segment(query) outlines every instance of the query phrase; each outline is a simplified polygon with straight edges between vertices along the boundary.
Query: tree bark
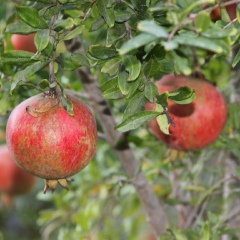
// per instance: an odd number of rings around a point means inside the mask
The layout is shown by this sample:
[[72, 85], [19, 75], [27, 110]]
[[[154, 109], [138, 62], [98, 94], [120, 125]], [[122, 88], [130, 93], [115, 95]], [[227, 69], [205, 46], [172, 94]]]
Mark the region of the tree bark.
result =
[[147, 216], [147, 220], [152, 227], [156, 235], [159, 236], [165, 232], [168, 224], [167, 217], [164, 209], [164, 205], [162, 201], [156, 197], [149, 183], [141, 169], [139, 162], [137, 161], [130, 148], [126, 136], [126, 134], [117, 132], [113, 129], [117, 125], [115, 119], [109, 106], [107, 101], [101, 97], [102, 95], [98, 87], [98, 82], [96, 78], [92, 75], [89, 69], [85, 68], [79, 68], [78, 73], [82, 82], [86, 92], [89, 96], [89, 103], [95, 112], [101, 124], [105, 134], [107, 140], [112, 147], [115, 151], [125, 170], [130, 177], [135, 188], [139, 198], [145, 210]]

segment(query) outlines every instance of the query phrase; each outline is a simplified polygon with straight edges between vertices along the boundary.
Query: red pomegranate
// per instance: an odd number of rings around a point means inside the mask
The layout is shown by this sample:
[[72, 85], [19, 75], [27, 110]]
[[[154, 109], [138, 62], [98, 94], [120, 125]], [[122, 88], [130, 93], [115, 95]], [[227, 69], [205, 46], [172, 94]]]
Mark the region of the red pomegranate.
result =
[[22, 50], [31, 52], [36, 53], [37, 51], [37, 49], [34, 43], [34, 41], [35, 33], [34, 33], [27, 35], [13, 34], [11, 39], [13, 46], [14, 50]]
[[36, 177], [19, 168], [13, 160], [9, 152], [7, 145], [1, 145], [0, 148], [0, 192], [2, 192], [2, 200], [4, 201], [5, 205], [9, 205], [13, 199], [14, 196], [21, 195], [25, 194], [32, 190], [36, 181]]
[[78, 99], [71, 95], [67, 95], [68, 100], [73, 104], [74, 116], [72, 116], [64, 109], [59, 97], [53, 97], [46, 93], [43, 93], [29, 98], [18, 105], [13, 111], [8, 119], [6, 135], [9, 150], [16, 162], [20, 167], [33, 174], [46, 180], [46, 184], [44, 192], [49, 188], [53, 191], [56, 187], [58, 182], [64, 187], [68, 189], [67, 178], [75, 174], [87, 166], [95, 154], [97, 145], [97, 129], [95, 119], [92, 113], [86, 104]]
[[[171, 74], [164, 76], [162, 79], [156, 82], [160, 93], [167, 91], [172, 91], [183, 86], [188, 86], [194, 89], [196, 93], [196, 99], [191, 104], [181, 105], [175, 103], [170, 100], [167, 102], [169, 103], [168, 107], [169, 113], [173, 120], [176, 126], [170, 126], [170, 131], [171, 135], [166, 135], [160, 131], [158, 124], [155, 118], [149, 124], [151, 130], [155, 136], [171, 147], [180, 150], [198, 150], [204, 148], [217, 139], [224, 127], [227, 117], [227, 105], [225, 100], [221, 93], [210, 83], [207, 81], [181, 75], [177, 77]], [[155, 109], [155, 105], [148, 102], [146, 107], [149, 111]]]

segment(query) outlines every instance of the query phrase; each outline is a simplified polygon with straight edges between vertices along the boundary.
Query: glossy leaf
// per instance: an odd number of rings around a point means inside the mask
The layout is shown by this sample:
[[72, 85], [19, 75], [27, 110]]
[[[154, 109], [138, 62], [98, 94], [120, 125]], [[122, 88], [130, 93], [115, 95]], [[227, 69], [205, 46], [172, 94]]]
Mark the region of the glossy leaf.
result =
[[129, 101], [127, 106], [124, 112], [123, 119], [124, 120], [126, 119], [132, 115], [138, 112], [140, 112], [144, 110], [146, 105], [147, 100], [145, 96], [144, 92], [139, 92], [133, 96]]
[[109, 99], [118, 99], [123, 98], [123, 95], [120, 89], [115, 87], [116, 88], [111, 88], [103, 92], [103, 94], [102, 94], [104, 98]]
[[48, 45], [50, 38], [50, 30], [48, 29], [44, 29], [39, 31], [38, 31], [35, 36], [34, 41], [35, 44], [37, 48], [38, 52], [40, 52], [45, 49]]
[[168, 102], [167, 99], [168, 101], [169, 91], [168, 93], [167, 91], [163, 93], [157, 96], [156, 95], [157, 101], [157, 103], [161, 105], [163, 107], [167, 107], [168, 106]]
[[65, 19], [59, 19], [54, 23], [53, 28], [55, 31], [59, 32], [63, 30], [67, 30], [73, 28], [74, 26], [74, 22], [72, 18], [69, 18]]
[[101, 70], [101, 72], [106, 73], [107, 73], [111, 76], [115, 75], [118, 72], [120, 64], [121, 64], [121, 60], [117, 58], [113, 58], [115, 59], [112, 59], [106, 62], [103, 66]]
[[38, 11], [36, 8], [29, 7], [20, 5], [16, 5], [16, 8], [18, 16], [25, 22], [31, 26], [35, 28], [37, 28], [44, 29], [48, 27], [48, 26], [45, 20], [39, 16]]
[[156, 119], [158, 123], [160, 130], [165, 134], [170, 135], [169, 130], [169, 126], [170, 126], [167, 115], [163, 113], [164, 111], [163, 107], [159, 104], [156, 104], [156, 108], [155, 109], [156, 111], [161, 113]]
[[141, 72], [139, 76], [136, 80], [129, 82], [128, 83], [128, 93], [126, 98], [128, 99], [129, 98], [136, 92], [141, 85], [143, 77], [143, 75]]
[[129, 73], [128, 81], [134, 81], [139, 76], [141, 69], [141, 65], [140, 61], [135, 57], [137, 56], [128, 55], [124, 57], [123, 62], [124, 65], [126, 69]]
[[123, 55], [131, 51], [147, 44], [157, 39], [157, 37], [156, 36], [145, 33], [142, 33], [134, 37], [126, 42], [126, 43], [122, 45], [120, 49], [118, 50], [120, 55]]
[[40, 10], [39, 12], [39, 16], [43, 17], [45, 19], [49, 20], [55, 15], [59, 13], [60, 13], [60, 12], [62, 8], [62, 7], [63, 6], [54, 4], [50, 6], [48, 5]]
[[160, 65], [160, 64], [157, 59], [150, 59], [144, 67], [144, 73], [147, 78], [150, 78], [154, 76], [159, 73]]
[[116, 77], [117, 78], [112, 79], [101, 85], [100, 84], [100, 88], [99, 86], [100, 90], [104, 92], [105, 91], [109, 89], [116, 88], [118, 88], [118, 78]]
[[160, 26], [155, 22], [153, 21], [145, 20], [140, 22], [137, 27], [140, 31], [148, 33], [153, 35], [157, 38], [168, 38], [168, 33], [165, 28], [164, 28]]
[[178, 104], [188, 104], [192, 102], [195, 98], [196, 97], [195, 90], [186, 86], [187, 87], [181, 87], [175, 90], [176, 91], [169, 92], [169, 96], [167, 97], [173, 101]]
[[89, 29], [90, 33], [92, 31], [96, 31], [97, 30], [104, 25], [105, 22], [103, 18], [102, 17], [98, 17], [100, 18], [95, 19], [92, 23], [90, 27], [90, 31]]
[[89, 66], [88, 60], [87, 60], [85, 56], [79, 53], [75, 53], [65, 52], [66, 53], [62, 53], [57, 57], [56, 61], [64, 68], [62, 69], [69, 70], [75, 70], [80, 67], [83, 66]]
[[14, 34], [28, 34], [36, 32], [37, 29], [29, 25], [23, 21], [20, 20], [18, 21], [17, 22], [8, 24], [6, 28], [6, 32], [8, 32]]
[[106, 59], [111, 58], [117, 56], [117, 52], [115, 48], [113, 47], [107, 47], [100, 45], [92, 45], [91, 47], [90, 45], [89, 52], [90, 54], [97, 59]]
[[114, 12], [115, 17], [116, 21], [116, 22], [120, 22], [120, 23], [124, 22], [128, 20], [133, 16], [133, 12], [127, 11], [123, 11], [119, 9], [116, 9]]
[[151, 111], [141, 111], [143, 112], [139, 112], [129, 117], [122, 122], [122, 123], [115, 127], [115, 130], [122, 132], [123, 132], [135, 129], [139, 127], [143, 124], [148, 121], [150, 121], [157, 117], [160, 113], [159, 112]]
[[30, 64], [38, 60], [34, 59], [31, 58], [35, 55], [33, 53], [26, 51], [9, 51], [7, 52], [6, 52], [1, 55], [0, 56], [0, 61], [1, 63], [10, 64], [23, 64], [28, 63]]
[[155, 97], [158, 95], [158, 87], [152, 82], [148, 82], [150, 83], [147, 83], [144, 90], [145, 92], [145, 97], [151, 102], [153, 102]]
[[209, 38], [225, 38], [227, 37], [236, 35], [237, 31], [237, 29], [235, 28], [228, 28], [224, 29], [218, 28], [209, 28], [208, 30], [202, 33], [202, 36]]
[[102, 16], [107, 24], [110, 28], [114, 26], [115, 18], [113, 10], [113, 8], [107, 8], [106, 4], [104, 0], [98, 0], [97, 3], [98, 9], [99, 7], [99, 12]]
[[223, 52], [223, 50], [221, 46], [219, 44], [212, 40], [204, 37], [200, 37], [188, 36], [180, 35], [182, 36], [177, 36], [174, 38], [174, 42], [175, 41], [179, 44], [195, 47], [201, 48], [207, 50], [214, 52], [219, 53]]
[[26, 80], [34, 74], [40, 70], [47, 65], [50, 61], [46, 61], [42, 62], [37, 62], [16, 73], [13, 78], [13, 82], [12, 82], [10, 91], [12, 92], [16, 87], [19, 82], [25, 80]]
[[85, 28], [85, 27], [86, 26], [82, 25], [80, 26], [79, 26], [74, 29], [63, 38], [64, 41], [67, 40], [73, 39], [74, 38], [80, 34], [82, 33]]
[[123, 95], [127, 95], [128, 93], [128, 78], [129, 74], [125, 71], [123, 70], [119, 72], [118, 75], [118, 84], [119, 88]]

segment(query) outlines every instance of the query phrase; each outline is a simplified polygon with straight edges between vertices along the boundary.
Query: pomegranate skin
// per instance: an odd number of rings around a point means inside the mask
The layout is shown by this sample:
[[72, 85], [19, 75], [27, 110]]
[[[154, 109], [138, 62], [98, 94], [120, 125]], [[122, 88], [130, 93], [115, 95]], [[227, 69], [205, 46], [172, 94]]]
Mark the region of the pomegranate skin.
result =
[[[9, 118], [7, 125], [6, 137], [9, 149], [14, 159], [19, 166], [32, 174], [45, 179], [61, 179], [66, 178], [75, 174], [84, 168], [91, 160], [96, 152], [97, 142], [97, 129], [95, 119], [91, 111], [86, 104], [73, 96], [67, 95], [68, 99], [72, 102], [74, 111], [74, 116], [69, 115], [60, 102], [56, 105], [56, 99], [51, 99], [45, 94], [38, 94], [22, 102], [14, 109]], [[39, 112], [38, 116], [33, 116], [26, 110], [29, 106]]]
[[[184, 150], [188, 151], [201, 149], [207, 146], [216, 140], [222, 131], [224, 127], [227, 117], [227, 105], [223, 96], [213, 85], [206, 81], [188, 77], [181, 75], [177, 77], [171, 74], [163, 76], [163, 78], [156, 82], [160, 94], [166, 91], [172, 91], [183, 86], [188, 86], [194, 89], [196, 93], [196, 98], [192, 103], [184, 105], [179, 105], [169, 100], [168, 110], [176, 126], [171, 126], [169, 128], [171, 135], [166, 135], [160, 131], [157, 121], [155, 119], [149, 122], [149, 126], [153, 134], [159, 139], [171, 147], [180, 150]], [[151, 110], [155, 110], [155, 105], [147, 102], [146, 109]]]
[[9, 196], [23, 195], [32, 190], [36, 182], [36, 177], [19, 168], [13, 160], [9, 152], [7, 145], [1, 145], [0, 148], [0, 191], [5, 194]]
[[14, 50], [20, 50], [27, 51], [35, 53], [37, 52], [37, 49], [34, 43], [34, 41], [35, 33], [34, 33], [27, 35], [13, 34], [11, 38], [12, 43], [14, 48]]

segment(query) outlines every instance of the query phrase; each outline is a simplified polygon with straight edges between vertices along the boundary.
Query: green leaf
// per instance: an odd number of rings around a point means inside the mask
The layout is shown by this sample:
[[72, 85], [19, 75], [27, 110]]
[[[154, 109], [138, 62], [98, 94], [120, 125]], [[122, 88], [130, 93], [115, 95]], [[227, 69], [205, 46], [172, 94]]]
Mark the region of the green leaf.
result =
[[32, 27], [23, 21], [20, 20], [18, 21], [17, 22], [8, 24], [6, 28], [6, 32], [8, 32], [14, 34], [28, 34], [36, 32], [38, 29]]
[[168, 33], [165, 28], [164, 28], [160, 26], [154, 21], [144, 20], [146, 21], [142, 21], [139, 23], [138, 24], [137, 28], [141, 31], [147, 33], [148, 33], [156, 37], [157, 38], [168, 38]]
[[139, 112], [129, 117], [122, 122], [122, 123], [115, 127], [115, 131], [116, 130], [120, 132], [123, 132], [135, 129], [139, 127], [144, 123], [148, 121], [150, 121], [157, 117], [160, 113], [159, 112], [151, 111], [141, 111], [143, 112]]
[[159, 71], [165, 73], [173, 73], [175, 69], [174, 70], [174, 65], [172, 60], [162, 59], [164, 60], [159, 61], [160, 67], [159, 66]]
[[109, 99], [118, 99], [123, 98], [123, 95], [120, 89], [118, 88], [111, 88], [103, 92], [103, 94], [102, 94], [104, 98]]
[[106, 59], [114, 57], [118, 55], [118, 54], [115, 48], [113, 47], [107, 47], [100, 45], [92, 45], [91, 47], [90, 45], [89, 52], [90, 54], [97, 59]]
[[112, 79], [101, 85], [99, 86], [101, 87], [99, 87], [101, 91], [105, 91], [109, 89], [116, 88], [118, 88], [118, 78], [113, 78], [115, 79]]
[[123, 119], [124, 120], [133, 115], [136, 113], [143, 111], [145, 108], [147, 100], [145, 96], [144, 92], [139, 92], [133, 96], [129, 101], [127, 106], [124, 112]]
[[103, 26], [105, 22], [103, 18], [102, 17], [98, 17], [100, 18], [95, 19], [92, 23], [90, 27], [90, 31], [89, 29], [90, 32], [98, 30], [99, 28]]
[[85, 25], [80, 25], [82, 26], [79, 26], [74, 29], [63, 38], [64, 41], [69, 40], [74, 38], [80, 34], [82, 33], [85, 28]]
[[156, 58], [152, 59], [150, 59], [144, 67], [144, 73], [147, 78], [150, 78], [154, 76], [159, 73], [160, 65], [160, 64]]
[[163, 109], [162, 105], [158, 104], [156, 104], [156, 111], [161, 113], [156, 119], [158, 123], [160, 130], [165, 134], [170, 135], [169, 130], [169, 126], [170, 126], [167, 115], [163, 113], [164, 109]]
[[116, 21], [116, 22], [120, 22], [120, 23], [128, 21], [134, 14], [131, 12], [127, 10], [126, 11], [122, 11], [122, 9], [116, 9], [114, 12], [115, 17]]
[[39, 84], [40, 88], [43, 89], [47, 89], [45, 88], [49, 87], [50, 82], [46, 79], [45, 79], [41, 80], [41, 82]]
[[129, 98], [135, 93], [140, 86], [142, 82], [143, 78], [143, 74], [141, 72], [139, 76], [135, 81], [128, 82], [128, 93], [126, 98], [128, 99]]
[[157, 37], [153, 35], [145, 33], [142, 33], [134, 37], [126, 42], [126, 43], [122, 45], [122, 47], [118, 50], [120, 55], [123, 55], [131, 51], [147, 44], [157, 39]]
[[108, 9], [104, 0], [98, 0], [97, 3], [98, 9], [99, 7], [99, 12], [102, 16], [107, 24], [110, 28], [114, 26], [115, 19], [113, 9], [114, 8], [110, 8]]
[[178, 104], [188, 104], [192, 102], [195, 98], [196, 97], [195, 90], [186, 86], [187, 87], [181, 87], [175, 90], [176, 91], [169, 92], [169, 96], [167, 97], [173, 101]]
[[106, 62], [103, 66], [101, 70], [101, 72], [106, 73], [107, 73], [111, 76], [115, 75], [118, 72], [120, 63], [121, 63], [121, 60], [117, 58], [113, 58], [115, 59], [112, 59]]
[[89, 63], [85, 56], [79, 53], [75, 53], [65, 52], [63, 53], [62, 53], [57, 57], [56, 61], [61, 65], [63, 69], [68, 70], [70, 71], [75, 70], [82, 66], [89, 66]]
[[67, 111], [69, 115], [74, 116], [73, 105], [72, 103], [66, 95], [64, 94], [62, 97], [63, 106], [66, 111]]
[[177, 53], [173, 52], [172, 51], [172, 55], [175, 61], [175, 69], [178, 70], [178, 71], [183, 73], [188, 76], [189, 75], [190, 75], [192, 71], [191, 72], [191, 68], [188, 66], [190, 65], [189, 60], [188, 58], [182, 56], [180, 57]]
[[1, 55], [0, 56], [0, 61], [1, 63], [10, 64], [23, 64], [28, 63], [30, 64], [38, 60], [31, 58], [35, 55], [31, 52], [25, 51], [9, 51], [7, 52], [6, 52]]
[[202, 240], [210, 240], [211, 234], [211, 232], [210, 227], [208, 222], [206, 222], [203, 228], [201, 239]]
[[203, 32], [207, 30], [209, 28], [211, 21], [209, 13], [205, 12], [200, 12], [197, 16], [196, 21], [196, 25], [197, 29], [199, 32]]
[[60, 88], [62, 93], [62, 98], [61, 96], [63, 106], [66, 111], [67, 111], [69, 115], [74, 116], [74, 112], [73, 105], [72, 103], [66, 95], [63, 87], [61, 84], [58, 84]]
[[195, 47], [201, 48], [207, 50], [214, 52], [219, 53], [223, 52], [223, 50], [221, 46], [214, 41], [213, 41], [210, 39], [203, 37], [200, 36], [198, 37], [191, 35], [192, 36], [183, 35], [179, 36], [176, 36], [173, 40], [179, 44]]
[[135, 57], [137, 56], [128, 55], [123, 58], [123, 63], [126, 69], [129, 73], [128, 81], [132, 81], [136, 80], [140, 73], [141, 69], [141, 65], [140, 61]]
[[37, 28], [44, 29], [48, 27], [48, 26], [45, 20], [39, 16], [38, 11], [36, 8], [19, 5], [16, 5], [16, 8], [18, 16], [25, 22], [31, 26], [35, 28]]
[[50, 60], [42, 62], [37, 62], [27, 67], [23, 70], [19, 71], [14, 75], [12, 84], [11, 85], [10, 94], [16, 88], [17, 84], [21, 81], [26, 80], [34, 74], [40, 70], [47, 65], [50, 61]]
[[58, 32], [63, 31], [61, 30], [66, 30], [70, 29], [74, 27], [74, 22], [72, 18], [69, 18], [65, 19], [60, 19], [56, 20], [56, 21], [53, 26], [53, 29]]
[[165, 92], [161, 94], [156, 96], [157, 100], [157, 103], [161, 105], [163, 107], [167, 107], [168, 105], [168, 100], [169, 92], [165, 91], [167, 92]]
[[50, 38], [50, 30], [48, 29], [44, 29], [39, 31], [38, 31], [35, 36], [34, 41], [35, 44], [37, 48], [38, 52], [40, 52], [45, 49], [48, 45]]
[[155, 97], [158, 95], [158, 87], [152, 82], [148, 82], [145, 87], [144, 91], [145, 93], [145, 97], [151, 102], [153, 102]]
[[129, 75], [124, 69], [120, 71], [118, 75], [118, 84], [119, 88], [121, 91], [123, 95], [127, 95], [128, 93], [128, 77]]
[[56, 6], [58, 5], [54, 4], [50, 6], [48, 5], [40, 10], [39, 12], [39, 16], [45, 18], [43, 19], [51, 20], [52, 17], [57, 14], [60, 13], [60, 12], [62, 8], [62, 6], [60, 5]]
[[240, 22], [240, 4], [238, 4], [236, 9], [236, 13], [239, 24]]
[[232, 66], [233, 68], [239, 63], [240, 59], [240, 51], [239, 49], [233, 60]]
[[226, 38], [230, 36], [233, 36], [237, 34], [237, 29], [235, 28], [230, 28], [222, 29], [218, 27], [213, 27], [215, 28], [210, 28], [206, 31], [201, 34], [203, 36], [209, 38]]

